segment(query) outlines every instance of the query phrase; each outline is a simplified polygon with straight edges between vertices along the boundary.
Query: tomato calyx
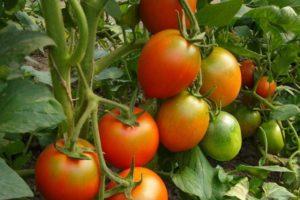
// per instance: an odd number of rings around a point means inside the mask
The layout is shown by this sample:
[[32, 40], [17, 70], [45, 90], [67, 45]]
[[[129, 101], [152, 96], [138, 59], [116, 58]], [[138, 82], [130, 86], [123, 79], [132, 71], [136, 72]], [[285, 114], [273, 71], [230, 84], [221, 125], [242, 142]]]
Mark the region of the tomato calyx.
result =
[[75, 146], [75, 150], [74, 151], [70, 150], [71, 149], [66, 146], [62, 146], [64, 147], [58, 146], [55, 142], [54, 145], [55, 149], [61, 153], [65, 154], [66, 155], [71, 158], [81, 160], [89, 160], [92, 159], [87, 156], [83, 154], [85, 153], [92, 152], [96, 152], [92, 148], [82, 147]]

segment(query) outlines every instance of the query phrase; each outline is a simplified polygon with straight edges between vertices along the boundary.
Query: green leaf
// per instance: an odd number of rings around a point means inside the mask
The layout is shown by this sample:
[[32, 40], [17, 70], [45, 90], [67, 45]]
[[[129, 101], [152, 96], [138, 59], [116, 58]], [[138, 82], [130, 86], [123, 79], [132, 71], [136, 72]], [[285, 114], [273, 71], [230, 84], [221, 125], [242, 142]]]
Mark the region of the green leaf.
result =
[[228, 44], [222, 43], [221, 42], [220, 46], [230, 51], [236, 55], [243, 57], [254, 59], [260, 59], [264, 56], [262, 55], [257, 53], [253, 51], [247, 49], [243, 47], [242, 47], [232, 44], [226, 43]]
[[263, 197], [265, 197], [267, 199], [286, 200], [288, 200], [292, 198], [295, 198], [296, 196], [290, 192], [285, 188], [275, 183], [269, 182], [268, 183], [264, 183], [263, 186], [264, 193]]
[[7, 86], [7, 82], [0, 80], [0, 94]]
[[39, 129], [55, 126], [63, 120], [65, 119], [63, 110], [61, 106], [54, 98], [48, 87], [44, 85], [40, 84], [35, 84], [28, 80], [16, 79], [18, 80], [9, 81], [8, 85], [0, 95], [0, 132], [11, 133], [21, 133], [32, 132]]
[[199, 187], [198, 186], [199, 182], [201, 182], [200, 178], [196, 172], [192, 169], [188, 167], [186, 167], [179, 171], [171, 177], [175, 185], [181, 190], [186, 193], [194, 195], [199, 197], [204, 196], [202, 189]]
[[4, 0], [3, 3], [4, 1], [4, 6], [5, 12], [6, 14], [11, 15], [20, 10], [25, 6], [26, 2], [26, 0]]
[[230, 188], [231, 189], [227, 192], [226, 192], [225, 196], [235, 197], [239, 199], [240, 200], [246, 200], [247, 196], [249, 192], [249, 183], [248, 178], [244, 178], [237, 183], [237, 184]]
[[3, 150], [6, 154], [10, 156], [15, 155], [21, 153], [22, 153], [25, 148], [25, 144], [21, 141], [20, 140], [12, 142], [11, 142], [6, 145]]
[[36, 31], [40, 30], [39, 26], [35, 23], [33, 19], [25, 12], [20, 12], [20, 11], [15, 14], [16, 17], [24, 27], [26, 31], [27, 30]]
[[232, 20], [235, 15], [240, 9], [242, 5], [242, 0], [230, 0], [228, 1], [216, 4], [207, 4], [202, 8], [197, 11], [196, 16], [198, 21], [200, 25], [217, 26], [225, 26], [230, 24]]
[[271, 116], [272, 119], [277, 120], [287, 120], [294, 116], [299, 115], [300, 113], [300, 108], [298, 106], [291, 104], [287, 104], [285, 105], [284, 105], [276, 107], [276, 109], [272, 111]]
[[0, 200], [12, 199], [16, 198], [27, 197], [32, 197], [34, 196], [28, 185], [25, 182], [18, 174], [9, 167], [7, 165], [4, 160], [0, 158]]
[[123, 74], [124, 74], [122, 70], [116, 67], [110, 67], [112, 68], [107, 68], [105, 69], [99, 74], [95, 76], [95, 80], [100, 81], [110, 79], [117, 79], [123, 76]]
[[34, 69], [32, 66], [22, 66], [21, 69], [22, 70], [26, 73], [27, 73], [33, 76], [37, 82], [40, 82], [46, 84], [50, 86], [52, 86], [52, 81], [50, 71], [43, 71]]
[[292, 171], [285, 167], [277, 166], [279, 165], [267, 166], [250, 166], [241, 164], [236, 167], [236, 169], [239, 171], [245, 171], [250, 173], [254, 175], [260, 176], [261, 177], [266, 178], [268, 172], [289, 172], [291, 173]]
[[42, 47], [50, 45], [54, 45], [54, 41], [50, 38], [44, 33], [27, 31], [14, 31], [12, 32], [1, 32], [0, 35], [0, 66], [5, 66], [18, 67], [23, 60], [25, 56], [29, 54], [35, 50]]
[[136, 3], [135, 5], [130, 6], [126, 12], [122, 14], [120, 20], [117, 22], [121, 25], [126, 26], [133, 29], [139, 22], [140, 21], [139, 14], [139, 7]]
[[122, 13], [120, 8], [118, 2], [115, 1], [117, 0], [111, 0], [107, 2], [105, 8], [106, 12], [111, 16], [117, 20], [119, 20], [121, 17]]

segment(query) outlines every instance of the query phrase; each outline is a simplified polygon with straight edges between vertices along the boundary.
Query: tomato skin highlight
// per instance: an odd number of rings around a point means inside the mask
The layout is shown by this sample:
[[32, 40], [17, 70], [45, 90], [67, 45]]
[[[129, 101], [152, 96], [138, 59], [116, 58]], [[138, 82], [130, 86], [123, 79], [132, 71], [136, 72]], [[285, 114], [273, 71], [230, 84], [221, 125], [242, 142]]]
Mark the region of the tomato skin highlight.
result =
[[204, 100], [200, 100], [186, 92], [182, 92], [182, 93], [176, 96], [165, 101], [160, 108], [157, 115], [157, 123], [159, 130], [161, 143], [171, 152], [178, 152], [187, 150], [192, 148], [198, 144], [204, 136], [209, 124], [209, 109], [208, 105]]
[[199, 48], [189, 43], [181, 36], [179, 31], [175, 30], [166, 30], [153, 35], [144, 47], [141, 53], [138, 63], [138, 79], [145, 93], [145, 97], [164, 98], [174, 96], [189, 86], [197, 76], [201, 65], [201, 57]]
[[[98, 158], [96, 152], [87, 152], [83, 154], [91, 159], [89, 160], [81, 160], [70, 158], [66, 155], [60, 152], [51, 144], [40, 154], [36, 163], [35, 170], [35, 179], [37, 188], [46, 200], [92, 200], [96, 195], [99, 189], [100, 185], [100, 171]], [[94, 149], [93, 145], [82, 139], [79, 139], [78, 143], [79, 147], [92, 148]], [[55, 144], [62, 147], [64, 142], [60, 140]]]
[[242, 139], [241, 130], [238, 122], [235, 117], [228, 113], [223, 111], [222, 111], [210, 122], [209, 127], [203, 139], [200, 144], [201, 148], [204, 152], [206, 154], [212, 158], [219, 161], [228, 161], [234, 158], [239, 152], [241, 148], [242, 144]]
[[257, 86], [256, 93], [259, 95], [264, 98], [272, 97], [274, 94], [277, 86], [276, 85], [275, 81], [273, 80], [270, 82], [268, 82], [268, 77], [266, 76], [262, 76], [258, 81]]
[[[271, 120], [261, 124], [261, 128], [263, 128], [266, 134], [266, 135], [268, 142], [268, 152], [270, 153], [277, 154], [282, 150], [284, 146], [284, 142], [282, 134], [280, 127], [276, 121], [275, 120]], [[262, 130], [258, 129], [258, 136], [259, 140], [263, 145], [264, 143], [263, 134]]]
[[248, 88], [252, 88], [254, 85], [254, 79], [255, 65], [252, 60], [247, 59], [243, 61], [242, 62], [240, 68], [241, 69], [242, 81], [242, 86], [247, 86]]
[[212, 92], [209, 98], [214, 101], [219, 105], [221, 102], [221, 106], [224, 107], [228, 105], [234, 101], [237, 97], [239, 93], [241, 86], [241, 73], [240, 69], [239, 64], [234, 56], [227, 50], [220, 47], [215, 47], [211, 53], [207, 58], [203, 59], [201, 67], [202, 72], [203, 84], [200, 91], [203, 95], [212, 91]]
[[[99, 132], [100, 136], [105, 159], [112, 165], [120, 169], [125, 169], [130, 167], [133, 157], [135, 160], [135, 166], [143, 166], [153, 158], [157, 150], [159, 143], [159, 138], [158, 129], [155, 121], [149, 113], [145, 112], [137, 119], [139, 126], [129, 126], [124, 124], [109, 114], [110, 113], [105, 114], [99, 122]], [[134, 114], [142, 112], [142, 109], [136, 107], [134, 110]], [[116, 115], [120, 115], [119, 110], [115, 109], [111, 112]]]
[[234, 115], [238, 121], [240, 125], [243, 138], [245, 138], [253, 136], [256, 132], [261, 123], [262, 119], [261, 118], [261, 114], [257, 111], [250, 110], [246, 107], [240, 107]]
[[[176, 10], [177, 11], [179, 12], [180, 16], [180, 21], [182, 18], [182, 8], [178, 0], [141, 0], [140, 2], [139, 9], [139, 13], [142, 21], [146, 28], [152, 33], [156, 33], [163, 30], [168, 29], [178, 29], [177, 14]], [[197, 0], [188, 0], [188, 2], [193, 12], [195, 13], [196, 9]], [[190, 24], [189, 21], [186, 16], [186, 20], [187, 26], [188, 28]]]
[[[141, 167], [135, 167], [134, 170], [134, 181], [138, 182], [142, 179], [142, 183], [132, 190], [131, 194], [133, 198], [133, 200], [168, 200], [168, 193], [166, 187], [164, 183], [161, 179], [156, 173], [149, 169]], [[109, 198], [108, 200], [127, 200], [127, 199], [124, 194], [120, 193]], [[120, 174], [121, 177], [126, 177], [129, 173], [129, 169], [122, 171]], [[116, 183], [110, 182], [108, 186], [108, 188], [112, 188], [116, 185], [114, 184]]]

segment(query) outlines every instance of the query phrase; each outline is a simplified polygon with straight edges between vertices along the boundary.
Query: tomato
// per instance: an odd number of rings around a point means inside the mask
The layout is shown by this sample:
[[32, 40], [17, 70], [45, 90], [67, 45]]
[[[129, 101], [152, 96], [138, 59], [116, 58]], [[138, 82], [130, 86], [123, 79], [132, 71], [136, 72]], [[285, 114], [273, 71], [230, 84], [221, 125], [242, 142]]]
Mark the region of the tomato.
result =
[[252, 60], [247, 59], [242, 62], [240, 67], [241, 71], [242, 79], [242, 86], [247, 86], [248, 88], [252, 88], [254, 84], [254, 79], [255, 65]]
[[[276, 154], [280, 152], [283, 148], [284, 146], [284, 142], [282, 133], [280, 128], [278, 124], [275, 120], [272, 120], [262, 123], [261, 127], [265, 132], [267, 138], [268, 144], [268, 152], [271, 153]], [[262, 130], [258, 129], [258, 137], [261, 143], [264, 144], [264, 136]]]
[[[178, 0], [141, 0], [140, 2], [139, 11], [141, 19], [145, 26], [150, 32], [155, 33], [167, 29], [178, 29], [177, 15], [177, 11], [178, 11], [180, 15], [180, 19], [182, 19], [182, 8]], [[188, 0], [188, 2], [193, 12], [195, 12], [196, 8], [197, 0]], [[186, 19], [187, 27], [189, 27], [189, 21], [190, 20]]]
[[224, 107], [228, 105], [235, 100], [239, 93], [241, 86], [241, 73], [240, 69], [239, 64], [234, 56], [228, 51], [220, 47], [215, 47], [209, 56], [203, 60], [201, 67], [203, 80], [203, 84], [201, 90], [200, 90], [203, 94], [207, 93], [212, 92], [209, 98], [214, 101], [219, 105], [221, 102], [221, 106]]
[[199, 49], [185, 40], [180, 34], [180, 32], [176, 30], [167, 30], [155, 34], [147, 43], [142, 50], [138, 64], [138, 79], [145, 93], [146, 97], [166, 98], [177, 94], [189, 86], [197, 76], [201, 63], [201, 57]]
[[268, 81], [268, 77], [266, 76], [262, 76], [258, 81], [257, 86], [256, 93], [262, 97], [266, 98], [271, 97], [274, 95], [276, 88], [276, 84], [274, 80], [273, 80], [270, 82]]
[[[133, 178], [135, 182], [142, 180], [141, 184], [134, 188], [131, 193], [132, 197], [133, 200], [168, 200], [168, 193], [165, 185], [161, 178], [154, 172], [151, 170], [146, 168], [140, 167], [135, 167], [134, 170], [134, 176]], [[123, 193], [121, 193], [109, 198], [108, 200], [127, 200], [127, 199]], [[126, 177], [129, 173], [129, 169], [127, 169], [120, 173], [121, 178], [122, 177]], [[116, 184], [112, 182], [108, 184], [108, 188], [113, 188]]]
[[208, 127], [209, 121], [209, 109], [208, 105], [204, 100], [200, 100], [186, 92], [182, 92], [182, 93], [172, 98], [165, 101], [160, 108], [157, 115], [157, 123], [159, 130], [161, 143], [170, 151], [175, 152], [184, 151], [192, 148], [200, 142], [204, 135]]
[[[149, 113], [145, 112], [140, 116], [138, 117], [137, 122], [140, 124], [137, 126], [129, 126], [124, 124], [118, 120], [114, 118], [111, 114], [107, 113], [103, 117], [99, 122], [99, 132], [101, 140], [103, 150], [105, 158], [110, 164], [120, 169], [129, 168], [134, 157], [135, 160], [135, 166], [141, 166], [145, 164], [151, 160], [154, 156], [157, 150], [159, 142], [159, 138], [158, 129], [155, 121]], [[138, 108], [134, 108], [134, 114], [142, 112], [142, 109]], [[115, 109], [111, 112], [116, 115], [120, 115], [119, 110]]]
[[234, 158], [238, 154], [240, 150], [242, 145], [242, 141], [241, 130], [238, 121], [230, 114], [226, 112], [221, 111], [210, 123], [207, 131], [204, 138], [200, 144], [203, 151], [209, 156], [216, 160], [221, 161], [228, 161]]
[[256, 131], [260, 125], [261, 123], [261, 115], [259, 111], [255, 111], [251, 110], [246, 107], [242, 107], [238, 109], [234, 115], [238, 121], [241, 128], [241, 131], [242, 135], [244, 138], [252, 136], [256, 133]]
[[[37, 188], [45, 199], [50, 200], [93, 200], [99, 190], [100, 182], [100, 171], [98, 158], [96, 152], [88, 152], [83, 154], [91, 160], [80, 160], [71, 158], [60, 152], [51, 144], [40, 154], [36, 163], [35, 172], [35, 179]], [[84, 140], [78, 139], [77, 146], [85, 148], [95, 148], [91, 144]], [[62, 147], [64, 143], [63, 140], [59, 140], [56, 145]]]

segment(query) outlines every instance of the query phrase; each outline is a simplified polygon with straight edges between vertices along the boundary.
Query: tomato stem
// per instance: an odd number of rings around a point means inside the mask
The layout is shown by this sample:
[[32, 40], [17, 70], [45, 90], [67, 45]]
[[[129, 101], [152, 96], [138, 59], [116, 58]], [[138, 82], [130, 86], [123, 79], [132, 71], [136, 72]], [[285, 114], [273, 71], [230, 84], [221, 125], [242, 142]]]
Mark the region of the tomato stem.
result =
[[84, 12], [83, 9], [78, 1], [79, 0], [70, 0], [69, 2], [73, 9], [75, 14], [75, 16], [77, 19], [78, 26], [79, 30], [78, 45], [75, 49], [70, 57], [69, 56], [68, 63], [71, 65], [75, 65], [79, 63], [80, 63], [84, 56], [87, 48], [88, 40], [88, 29], [87, 20]]
[[300, 140], [297, 132], [290, 120], [287, 120], [288, 125], [290, 129], [291, 129], [293, 134], [296, 139], [298, 146], [298, 151], [300, 151]]
[[191, 38], [189, 39], [193, 39], [196, 35], [200, 33], [200, 28], [198, 24], [198, 22], [195, 16], [192, 11], [192, 10], [187, 1], [188, 0], [179, 0], [180, 3], [182, 7], [190, 22], [191, 26], [191, 33], [189, 37]]

